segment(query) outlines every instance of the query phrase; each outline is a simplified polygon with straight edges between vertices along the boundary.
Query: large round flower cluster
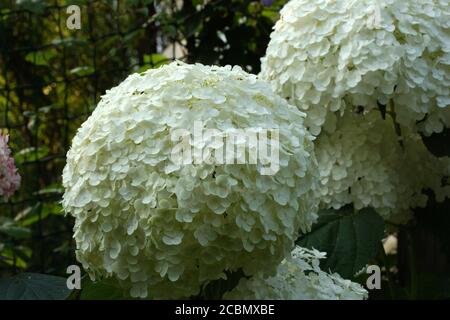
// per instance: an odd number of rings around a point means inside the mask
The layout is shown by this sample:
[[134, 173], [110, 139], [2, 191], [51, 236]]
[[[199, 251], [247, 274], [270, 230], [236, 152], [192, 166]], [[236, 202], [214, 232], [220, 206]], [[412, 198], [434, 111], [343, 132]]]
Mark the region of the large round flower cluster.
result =
[[378, 111], [374, 110], [365, 114], [347, 113], [338, 119], [335, 130], [331, 134], [324, 130], [318, 138], [315, 150], [319, 166], [321, 185], [321, 207], [337, 209], [351, 202], [357, 210], [369, 206], [375, 208], [377, 212], [386, 219], [397, 222], [405, 222], [410, 217], [410, 208], [426, 206], [427, 196], [422, 192], [426, 189], [430, 189], [435, 192], [437, 200], [441, 201], [450, 196], [450, 186], [442, 184], [442, 178], [450, 175], [450, 161], [448, 157], [437, 158], [428, 151], [418, 134], [409, 131], [404, 128], [399, 137], [392, 120], [388, 117], [384, 120]]
[[19, 188], [21, 180], [20, 176], [15, 165], [13, 157], [11, 155], [11, 151], [8, 145], [8, 141], [9, 139], [8, 135], [3, 135], [0, 131], [0, 197], [8, 198]]
[[345, 280], [337, 273], [332, 274], [322, 271], [319, 266], [320, 259], [324, 259], [326, 254], [315, 250], [311, 250], [303, 248], [297, 246], [292, 252], [290, 256], [283, 261], [278, 268], [276, 275], [271, 277], [257, 276], [250, 279], [242, 279], [236, 288], [224, 295], [225, 299], [254, 299], [295, 300], [361, 300], [367, 298], [368, 293], [362, 286], [349, 280]]
[[[118, 86], [107, 92], [91, 116], [80, 128], [67, 155], [67, 164], [63, 173], [64, 194], [63, 207], [75, 217], [74, 237], [77, 244], [77, 258], [93, 277], [112, 276], [134, 297], [167, 298], [182, 298], [197, 294], [204, 283], [224, 276], [224, 271], [242, 270], [248, 275], [274, 272], [280, 261], [289, 253], [300, 230], [307, 231], [316, 218], [317, 197], [312, 195], [317, 188], [317, 164], [313, 154], [312, 137], [303, 126], [304, 114], [272, 92], [269, 85], [239, 68], [192, 65], [175, 62], [161, 68], [130, 76]], [[235, 138], [237, 160], [250, 159], [258, 151], [257, 162], [223, 163], [214, 151], [223, 150], [228, 134], [245, 129], [260, 131], [266, 129], [273, 130], [266, 146], [272, 154], [279, 153], [279, 169], [264, 173], [270, 159], [262, 151], [261, 140], [245, 139], [239, 133]], [[174, 161], [173, 152], [185, 144], [182, 162]], [[191, 152], [194, 157], [210, 155], [190, 163], [185, 156]], [[204, 130], [204, 135], [196, 138], [196, 127]], [[226, 147], [226, 159], [235, 150]], [[242, 154], [243, 143], [248, 146]]]
[[272, 34], [266, 55], [262, 60], [261, 77], [271, 81], [276, 92], [289, 99], [301, 109], [307, 110], [306, 124], [313, 134], [318, 134], [326, 121], [345, 110], [363, 107], [367, 110], [381, 107], [395, 108], [398, 122], [403, 126], [429, 134], [442, 131], [444, 127], [450, 127], [450, 4], [448, 0], [360, 0], [356, 1], [342, 0], [291, 0], [284, 8]]

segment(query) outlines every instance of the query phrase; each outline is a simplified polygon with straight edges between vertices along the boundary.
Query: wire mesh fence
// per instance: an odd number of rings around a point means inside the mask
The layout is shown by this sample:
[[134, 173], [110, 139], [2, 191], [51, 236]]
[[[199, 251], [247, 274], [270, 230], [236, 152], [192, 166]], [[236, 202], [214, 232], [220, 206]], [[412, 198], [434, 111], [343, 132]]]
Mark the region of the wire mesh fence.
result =
[[[63, 274], [67, 266], [75, 262], [72, 234], [73, 220], [64, 216], [60, 202], [63, 194], [61, 176], [65, 163], [65, 157], [76, 130], [90, 114], [106, 90], [118, 84], [129, 74], [160, 66], [174, 59], [220, 65], [239, 65], [247, 71], [257, 73], [274, 23], [285, 0], [270, 1], [271, 7], [263, 1], [228, 0], [4, 0], [0, 2], [0, 131], [9, 135], [11, 148], [22, 179], [20, 190], [7, 201], [0, 199], [0, 274], [26, 270], [54, 274]], [[79, 26], [75, 18], [78, 11]]]
[[[174, 58], [182, 58], [184, 50], [178, 37], [177, 25], [164, 18], [178, 4], [174, 1], [70, 1], [19, 1], [13, 0], [0, 3], [0, 129], [10, 135], [10, 145], [22, 178], [21, 190], [8, 201], [0, 202], [0, 216], [7, 217], [14, 226], [9, 232], [10, 237], [6, 240], [0, 239], [1, 250], [0, 268], [26, 269], [41, 272], [60, 273], [64, 270], [55, 270], [55, 266], [66, 266], [73, 261], [72, 220], [63, 217], [60, 202], [62, 195], [61, 174], [71, 139], [78, 128], [95, 107], [102, 93], [121, 82], [128, 74], [156, 67]], [[81, 20], [80, 29], [69, 29], [67, 22], [70, 15], [69, 5], [78, 5]]]

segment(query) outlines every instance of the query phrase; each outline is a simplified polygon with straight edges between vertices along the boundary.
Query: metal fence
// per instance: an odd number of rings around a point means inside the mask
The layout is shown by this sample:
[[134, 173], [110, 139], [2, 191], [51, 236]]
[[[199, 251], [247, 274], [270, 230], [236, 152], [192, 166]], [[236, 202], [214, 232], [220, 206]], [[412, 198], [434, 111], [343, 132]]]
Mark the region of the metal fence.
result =
[[[0, 216], [8, 216], [17, 226], [18, 234], [11, 234], [9, 245], [0, 250], [3, 264], [15, 270], [19, 268], [43, 272], [62, 273], [55, 266], [66, 266], [73, 261], [72, 222], [63, 216], [60, 203], [62, 194], [61, 175], [70, 142], [77, 129], [93, 110], [105, 90], [119, 84], [128, 74], [159, 66], [169, 60], [183, 55], [183, 47], [178, 38], [177, 26], [164, 17], [178, 4], [173, 1], [53, 1], [14, 0], [1, 2], [0, 8], [0, 129], [10, 135], [10, 145], [22, 178], [22, 184], [19, 192], [7, 202], [0, 202]], [[80, 9], [81, 29], [70, 29], [66, 23], [72, 12], [67, 8], [75, 4]]]
[[[258, 73], [261, 59], [265, 52], [272, 27], [277, 18], [279, 9], [286, 1], [204, 0], [0, 0], [0, 130], [9, 134], [11, 147], [22, 179], [20, 190], [6, 202], [0, 199], [0, 274], [23, 270], [63, 274], [67, 265], [74, 263], [74, 244], [71, 239], [73, 222], [69, 217], [64, 217], [60, 203], [62, 195], [61, 174], [65, 164], [65, 157], [76, 130], [90, 114], [105, 91], [121, 82], [128, 74], [159, 66], [175, 58], [204, 64], [239, 65], [250, 72]], [[79, 29], [73, 26], [74, 8], [79, 10]]]

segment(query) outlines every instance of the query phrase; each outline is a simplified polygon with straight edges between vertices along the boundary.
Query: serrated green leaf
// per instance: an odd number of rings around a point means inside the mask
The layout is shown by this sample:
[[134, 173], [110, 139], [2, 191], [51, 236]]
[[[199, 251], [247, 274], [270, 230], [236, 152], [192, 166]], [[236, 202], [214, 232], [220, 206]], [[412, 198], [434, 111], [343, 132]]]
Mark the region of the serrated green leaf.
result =
[[330, 270], [338, 273], [344, 277], [351, 278], [375, 257], [379, 249], [381, 240], [384, 233], [384, 220], [372, 209], [364, 209], [355, 213], [348, 209], [343, 209], [338, 211], [328, 210], [322, 211], [319, 215], [319, 222], [313, 227], [311, 232], [298, 239], [297, 244], [303, 247], [316, 249], [327, 253], [327, 258], [322, 261], [321, 266], [324, 270]]

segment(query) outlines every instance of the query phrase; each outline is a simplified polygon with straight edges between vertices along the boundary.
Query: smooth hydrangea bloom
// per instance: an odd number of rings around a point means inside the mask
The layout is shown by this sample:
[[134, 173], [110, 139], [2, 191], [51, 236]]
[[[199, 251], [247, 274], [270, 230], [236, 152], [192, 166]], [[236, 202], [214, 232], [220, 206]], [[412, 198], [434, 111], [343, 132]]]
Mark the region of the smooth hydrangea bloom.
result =
[[366, 290], [360, 285], [349, 280], [345, 280], [337, 273], [330, 274], [323, 271], [319, 268], [320, 259], [325, 258], [326, 254], [315, 250], [311, 250], [303, 248], [297, 246], [292, 252], [290, 257], [286, 258], [280, 265], [275, 276], [269, 277], [265, 277], [260, 275], [247, 279], [241, 279], [237, 287], [224, 295], [225, 299], [255, 299], [298, 300], [361, 300], [367, 298], [368, 294]]
[[429, 134], [442, 131], [444, 127], [450, 127], [450, 4], [448, 0], [360, 0], [356, 1], [342, 0], [290, 0], [282, 10], [280, 19], [276, 24], [265, 56], [262, 60], [261, 76], [270, 81], [278, 93], [290, 100], [307, 113], [306, 124], [313, 134], [318, 134], [325, 122], [338, 113], [363, 107], [367, 110], [378, 108], [379, 104], [395, 110], [398, 122], [403, 126]]
[[388, 116], [384, 121], [379, 112], [374, 110], [363, 115], [347, 113], [334, 124], [335, 128], [330, 134], [325, 130], [319, 135], [315, 148], [316, 156], [319, 163], [321, 186], [321, 206], [325, 208], [333, 208], [337, 209], [348, 204], [353, 204], [356, 209], [361, 209], [365, 207], [372, 207], [386, 219], [395, 222], [406, 222], [410, 216], [410, 208], [426, 206], [427, 196], [422, 192], [426, 189], [434, 190], [438, 202], [450, 196], [450, 186], [443, 184], [443, 177], [450, 175], [450, 158], [446, 157], [437, 158], [428, 151], [419, 135], [403, 128], [400, 141], [393, 123]]
[[15, 191], [20, 187], [21, 178], [16, 168], [14, 160], [11, 155], [11, 151], [8, 145], [9, 136], [0, 133], [0, 197], [6, 198], [6, 199], [13, 195]]
[[[213, 67], [175, 62], [161, 68], [130, 76], [118, 86], [106, 93], [91, 116], [80, 128], [67, 155], [67, 164], [63, 173], [64, 194], [63, 207], [75, 217], [74, 237], [77, 244], [77, 258], [93, 277], [114, 276], [133, 297], [180, 298], [198, 294], [202, 284], [224, 276], [224, 270], [235, 271], [241, 268], [248, 276], [257, 272], [274, 272], [280, 261], [289, 253], [300, 230], [307, 231], [316, 218], [317, 200], [312, 194], [317, 188], [318, 177], [317, 164], [313, 154], [312, 137], [303, 126], [304, 114], [272, 92], [269, 85], [237, 67]], [[262, 164], [176, 164], [171, 159], [171, 153], [177, 143], [170, 134], [179, 129], [192, 131], [196, 121], [202, 121], [207, 129], [217, 129], [219, 135], [239, 129], [252, 128], [279, 128], [279, 170], [273, 175], [262, 175]], [[206, 146], [217, 148], [223, 145], [215, 140], [197, 141], [193, 138], [190, 142], [195, 153]]]

